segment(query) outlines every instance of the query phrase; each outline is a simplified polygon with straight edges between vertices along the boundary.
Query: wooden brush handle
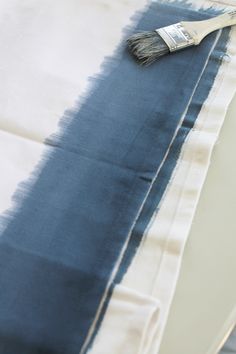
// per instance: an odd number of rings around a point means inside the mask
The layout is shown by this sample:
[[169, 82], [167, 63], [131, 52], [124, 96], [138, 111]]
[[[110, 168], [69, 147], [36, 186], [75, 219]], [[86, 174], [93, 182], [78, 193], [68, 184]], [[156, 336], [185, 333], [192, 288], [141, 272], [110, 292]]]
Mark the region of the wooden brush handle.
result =
[[229, 26], [236, 25], [236, 9], [231, 11], [223, 14], [208, 20], [198, 21], [186, 22], [184, 21], [180, 23], [184, 26], [184, 27], [191, 35], [194, 39], [195, 43], [195, 45], [198, 45], [202, 40], [202, 39], [210, 33], [221, 28]]

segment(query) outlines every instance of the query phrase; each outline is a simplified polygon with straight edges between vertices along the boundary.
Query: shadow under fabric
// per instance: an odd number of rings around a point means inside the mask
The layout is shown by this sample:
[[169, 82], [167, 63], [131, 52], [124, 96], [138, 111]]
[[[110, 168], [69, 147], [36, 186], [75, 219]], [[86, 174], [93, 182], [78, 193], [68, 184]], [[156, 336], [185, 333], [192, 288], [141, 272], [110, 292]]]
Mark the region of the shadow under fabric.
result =
[[224, 346], [220, 352], [219, 354], [235, 354], [236, 352], [236, 328], [235, 328], [226, 342]]
[[[39, 174], [36, 182], [21, 200], [0, 240], [0, 352], [6, 354], [24, 354], [53, 353], [77, 354], [82, 348], [108, 285], [113, 283], [112, 273], [115, 268], [119, 269], [119, 256], [127, 247], [130, 260], [138, 244], [128, 249], [131, 233], [146, 201], [149, 193], [180, 127], [197, 83], [204, 69], [218, 34], [213, 33], [205, 39], [201, 45], [167, 57], [147, 68], [139, 67], [130, 57], [122, 44], [111, 67], [107, 66], [108, 73], [101, 75], [79, 111], [70, 112], [70, 120], [59, 140], [51, 143], [55, 145], [54, 152], [47, 156], [47, 162]], [[160, 27], [184, 20], [205, 19], [210, 14], [196, 13], [189, 9], [172, 5], [153, 3], [144, 14], [135, 31]], [[160, 189], [167, 185], [173, 169], [169, 169], [160, 182]], [[216, 73], [221, 62], [215, 62], [215, 67]], [[120, 276], [126, 271], [123, 265]]]

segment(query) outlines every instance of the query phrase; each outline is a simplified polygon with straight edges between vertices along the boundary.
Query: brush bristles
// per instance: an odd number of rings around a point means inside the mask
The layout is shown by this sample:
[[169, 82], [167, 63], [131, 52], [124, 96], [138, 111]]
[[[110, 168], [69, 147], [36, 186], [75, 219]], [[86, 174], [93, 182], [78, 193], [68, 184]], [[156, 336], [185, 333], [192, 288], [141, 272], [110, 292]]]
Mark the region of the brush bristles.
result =
[[143, 32], [133, 35], [127, 40], [128, 46], [131, 52], [135, 58], [140, 64], [145, 65], [149, 65], [155, 61], [160, 57], [170, 52], [168, 46], [155, 30], [151, 32]]

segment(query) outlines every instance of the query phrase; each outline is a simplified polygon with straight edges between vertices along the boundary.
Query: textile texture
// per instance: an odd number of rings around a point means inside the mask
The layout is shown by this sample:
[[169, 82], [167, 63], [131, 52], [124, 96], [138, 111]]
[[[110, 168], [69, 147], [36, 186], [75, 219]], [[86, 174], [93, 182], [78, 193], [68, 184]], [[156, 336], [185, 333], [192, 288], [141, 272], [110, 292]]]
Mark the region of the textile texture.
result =
[[[233, 56], [235, 49], [232, 43], [235, 33], [228, 28], [210, 34], [200, 45], [161, 59], [158, 63], [146, 68], [137, 65], [126, 49], [125, 38], [132, 33], [164, 26], [184, 20], [202, 20], [219, 14], [224, 8], [206, 6], [196, 8], [186, 1], [172, 2], [158, 1], [147, 5], [145, 1], [116, 5], [110, 9], [106, 2], [97, 0], [90, 15], [95, 28], [100, 18], [108, 23], [106, 30], [86, 32], [87, 21], [77, 21], [76, 14], [93, 4], [77, 4], [74, 0], [45, 4], [36, 0], [31, 3], [15, 1], [2, 6], [2, 23], [8, 19], [9, 32], [1, 36], [7, 53], [0, 60], [4, 75], [3, 86], [10, 97], [2, 95], [2, 143], [8, 151], [2, 162], [8, 177], [3, 178], [9, 187], [4, 193], [1, 210], [0, 273], [0, 354], [72, 354], [89, 352], [95, 354], [150, 354], [158, 352], [176, 282], [180, 263], [188, 231], [208, 166], [211, 151], [224, 118], [225, 111], [235, 90], [229, 82], [227, 71], [234, 68]], [[229, 91], [224, 101], [220, 102], [219, 117], [212, 121], [212, 93], [220, 94], [219, 76]], [[15, 164], [18, 151], [23, 151], [25, 165]], [[129, 17], [137, 10], [142, 10], [135, 17], [122, 35], [122, 30], [129, 24]], [[10, 71], [14, 54], [19, 60], [14, 73]], [[113, 31], [111, 24], [114, 12], [118, 19]], [[189, 181], [187, 171], [199, 171]], [[64, 28], [57, 18], [63, 13]], [[77, 37], [81, 47], [75, 49]], [[200, 152], [192, 155], [196, 145]], [[11, 99], [15, 105], [19, 110], [12, 108]], [[91, 42], [96, 43], [91, 53]], [[207, 106], [209, 115], [203, 113]]]

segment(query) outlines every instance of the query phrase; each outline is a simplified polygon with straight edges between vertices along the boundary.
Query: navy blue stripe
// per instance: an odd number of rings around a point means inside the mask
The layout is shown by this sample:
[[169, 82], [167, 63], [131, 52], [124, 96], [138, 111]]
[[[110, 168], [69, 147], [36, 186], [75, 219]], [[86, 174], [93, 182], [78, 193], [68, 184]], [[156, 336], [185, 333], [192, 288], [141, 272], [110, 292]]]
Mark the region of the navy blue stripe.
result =
[[168, 184], [179, 157], [182, 146], [187, 136], [193, 127], [204, 102], [207, 98], [223, 59], [225, 52], [226, 52], [230, 29], [225, 28], [222, 33], [212, 54], [192, 100], [182, 125], [172, 145], [166, 160], [161, 170], [154, 183], [144, 207], [134, 229], [121, 266], [117, 275], [116, 282], [120, 282], [130, 263], [141, 241], [148, 224], [157, 208]]
[[163, 196], [179, 157], [183, 144], [194, 125], [203, 104], [208, 96], [223, 59], [225, 52], [226, 52], [230, 29], [225, 27], [220, 37], [215, 48], [210, 57], [208, 64], [200, 81], [197, 89], [194, 95], [182, 125], [173, 143], [163, 166], [155, 181], [131, 235], [130, 240], [118, 271], [114, 280], [109, 290], [108, 295], [102, 310], [90, 343], [91, 344], [92, 340], [97, 333], [102, 320], [107, 309], [108, 304], [113, 292], [115, 285], [121, 282], [123, 277], [127, 270], [144, 236], [145, 232], [152, 217], [155, 212], [158, 212], [158, 206]]
[[[22, 202], [21, 206], [9, 224], [0, 241], [0, 325], [0, 351], [6, 354], [16, 354], [15, 347], [23, 354], [53, 353], [76, 354], [82, 346], [92, 322], [114, 265], [165, 154], [193, 91], [195, 84], [204, 65], [216, 35], [212, 34], [198, 47], [167, 57], [156, 65], [143, 69], [134, 63], [122, 45], [108, 73], [99, 78], [96, 86], [78, 112], [71, 112], [72, 119], [60, 140], [56, 142], [54, 152], [50, 155], [35, 184]], [[167, 25], [183, 19], [199, 19], [207, 16], [189, 10], [165, 5], [153, 4], [144, 15], [138, 26], [138, 30]]]

